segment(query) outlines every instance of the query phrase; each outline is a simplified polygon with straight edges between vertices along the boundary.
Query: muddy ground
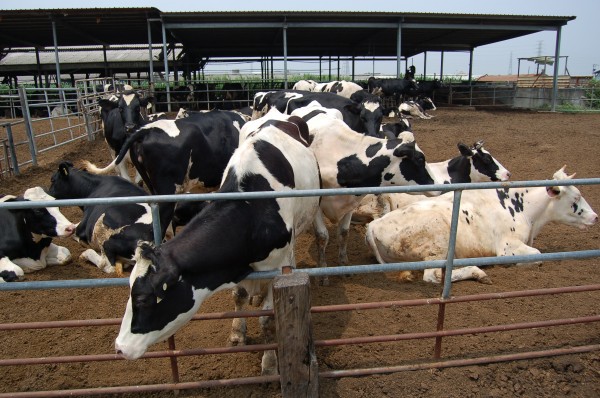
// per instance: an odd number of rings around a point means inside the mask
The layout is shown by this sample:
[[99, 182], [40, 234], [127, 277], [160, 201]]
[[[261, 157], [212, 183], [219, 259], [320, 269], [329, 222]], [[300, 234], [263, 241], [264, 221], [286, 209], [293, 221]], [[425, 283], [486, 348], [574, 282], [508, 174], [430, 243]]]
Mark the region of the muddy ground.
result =
[[[413, 128], [417, 141], [430, 161], [440, 161], [457, 155], [456, 142], [472, 143], [484, 138], [486, 148], [510, 170], [517, 181], [547, 179], [566, 163], [568, 173], [577, 172], [577, 178], [600, 178], [600, 115], [478, 110], [467, 108], [443, 108], [433, 112], [437, 116], [430, 120], [413, 120]], [[414, 371], [368, 377], [319, 380], [322, 397], [555, 397], [559, 396], [600, 397], [600, 352], [439, 370]], [[168, 359], [3, 367], [0, 392], [32, 391], [163, 383], [172, 381]], [[122, 316], [128, 295], [128, 287], [0, 292], [1, 318], [5, 323], [81, 319], [116, 318]], [[551, 319], [596, 315], [600, 312], [599, 293], [594, 292], [526, 299], [507, 299], [451, 305], [446, 309], [446, 328], [451, 329]], [[589, 324], [445, 338], [442, 355], [446, 359], [467, 358], [600, 343], [599, 325]], [[600, 258], [586, 260], [565, 260], [520, 268], [496, 266], [486, 269], [494, 284], [488, 285], [470, 281], [453, 284], [453, 296], [494, 292], [600, 283]], [[437, 307], [429, 306], [312, 315], [316, 340], [428, 331], [435, 330]], [[119, 326], [94, 327], [2, 332], [2, 359], [65, 355], [111, 354]], [[435, 297], [439, 296], [440, 287], [422, 282], [399, 283], [391, 273], [331, 278], [331, 287], [322, 287], [312, 283], [312, 306]], [[419, 363], [432, 358], [434, 340], [429, 339], [386, 343], [317, 348], [320, 370], [346, 369]], [[38, 168], [24, 168], [22, 176], [1, 180], [2, 193], [21, 194], [28, 186], [47, 185], [60, 160], [89, 159], [103, 166], [111, 159], [104, 141], [87, 142], [83, 140], [41, 155]], [[192, 381], [260, 375], [260, 353], [179, 358], [181, 381]], [[582, 231], [563, 226], [547, 225], [533, 244], [543, 252], [598, 249], [600, 245], [600, 226]], [[176, 335], [177, 349], [226, 346], [230, 321], [193, 321]], [[84, 248], [68, 238], [56, 243], [69, 247], [75, 259], [71, 264], [26, 275], [28, 281], [112, 277], [77, 259]], [[224, 387], [180, 392], [182, 397], [280, 397], [279, 384], [263, 386]], [[364, 226], [354, 226], [350, 232], [349, 254], [351, 264], [371, 264], [375, 262], [364, 243]], [[298, 267], [316, 266], [316, 249], [313, 237], [307, 234], [301, 237], [297, 250]], [[220, 292], [202, 306], [203, 313], [232, 310], [229, 292]], [[597, 213], [600, 209], [600, 186], [583, 186], [580, 190]], [[257, 319], [249, 320], [250, 343], [261, 343]], [[333, 238], [327, 252], [329, 264], [336, 264], [337, 247]], [[81, 213], [77, 208], [64, 208], [63, 212], [73, 221], [78, 221]], [[168, 393], [126, 395], [131, 397], [172, 396]], [[161, 343], [152, 348], [158, 350], [167, 346]]]

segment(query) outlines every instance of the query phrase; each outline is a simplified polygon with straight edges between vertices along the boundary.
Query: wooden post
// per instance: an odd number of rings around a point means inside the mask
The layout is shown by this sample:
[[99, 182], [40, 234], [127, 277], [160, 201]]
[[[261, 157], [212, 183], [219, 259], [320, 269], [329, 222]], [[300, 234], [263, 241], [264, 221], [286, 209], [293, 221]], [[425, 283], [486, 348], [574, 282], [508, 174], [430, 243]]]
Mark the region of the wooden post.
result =
[[312, 332], [312, 323], [310, 315], [310, 285], [308, 273], [296, 272], [291, 274], [282, 275], [275, 278], [273, 286], [275, 321], [277, 334], [279, 371], [281, 378], [282, 397], [318, 397], [318, 365], [314, 348], [314, 342]]

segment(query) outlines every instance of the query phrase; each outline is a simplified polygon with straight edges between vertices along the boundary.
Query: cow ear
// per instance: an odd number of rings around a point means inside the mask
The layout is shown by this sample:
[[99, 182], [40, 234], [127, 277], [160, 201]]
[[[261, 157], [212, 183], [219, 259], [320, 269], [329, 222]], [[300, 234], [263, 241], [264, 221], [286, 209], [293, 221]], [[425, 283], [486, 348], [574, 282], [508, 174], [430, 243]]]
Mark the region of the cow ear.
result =
[[465, 144], [461, 142], [460, 141], [457, 145], [458, 148], [462, 156], [466, 157], [470, 157], [473, 156], [473, 150], [470, 148]]
[[140, 100], [141, 105], [145, 107], [146, 106], [148, 106], [148, 104], [153, 104], [155, 100], [156, 99], [152, 96], [148, 97], [147, 97]]
[[69, 169], [74, 166], [73, 165], [71, 162], [63, 162], [59, 164], [59, 171], [61, 175], [68, 176], [69, 174]]
[[117, 103], [108, 99], [103, 98], [98, 100], [98, 106], [104, 110], [111, 110], [116, 108], [117, 107]]
[[399, 157], [405, 157], [410, 158], [414, 152], [414, 142], [404, 143], [404, 142], [396, 148], [393, 153], [394, 156]]
[[478, 140], [480, 141], [475, 142], [473, 146], [473, 147], [475, 150], [479, 150], [483, 147], [484, 143], [484, 141], [482, 140]]
[[545, 188], [549, 197], [554, 198], [559, 196], [561, 192], [561, 187], [559, 186], [549, 186]]
[[358, 105], [356, 104], [349, 104], [344, 107], [344, 108], [348, 111], [354, 114], [360, 114], [360, 109]]

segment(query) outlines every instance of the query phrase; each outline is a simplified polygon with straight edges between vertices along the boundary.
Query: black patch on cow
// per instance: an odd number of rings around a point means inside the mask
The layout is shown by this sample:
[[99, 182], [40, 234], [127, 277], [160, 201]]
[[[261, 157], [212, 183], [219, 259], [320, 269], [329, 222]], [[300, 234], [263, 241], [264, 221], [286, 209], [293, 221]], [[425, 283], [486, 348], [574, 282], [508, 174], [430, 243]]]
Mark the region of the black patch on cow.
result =
[[372, 159], [367, 166], [354, 154], [338, 161], [337, 166], [338, 172], [337, 177], [338, 185], [345, 187], [358, 187], [381, 186], [382, 174], [391, 162], [389, 156], [379, 156]]
[[462, 210], [462, 212], [465, 216], [465, 219], [466, 223], [470, 225], [469, 214], [470, 213], [466, 210]]
[[508, 196], [509, 190], [508, 188], [503, 188], [505, 189], [498, 189], [496, 190], [498, 198], [499, 198], [499, 202], [504, 209], [508, 208], [507, 207], [505, 203], [506, 200], [509, 199], [509, 194]]
[[576, 202], [572, 204], [572, 208], [574, 213], [576, 213], [578, 214], [577, 215], [581, 215], [582, 213], [582, 211], [581, 211], [578, 213], [577, 213], [579, 206], [578, 208], [578, 204]]
[[0, 279], [4, 280], [6, 282], [13, 282], [18, 280], [18, 278], [14, 271], [6, 271], [6, 270], [0, 272]]
[[462, 156], [458, 156], [458, 157], [451, 159], [448, 164], [447, 170], [450, 177], [450, 183], [467, 183], [471, 182], [470, 174], [471, 168], [471, 164], [468, 158]]
[[471, 158], [473, 163], [473, 167], [480, 173], [488, 177], [493, 181], [497, 181], [499, 180], [496, 175], [499, 168], [491, 155], [480, 150], [477, 150], [476, 154]]
[[380, 142], [373, 144], [368, 146], [365, 152], [366, 156], [370, 158], [374, 157], [381, 148], [382, 148], [383, 144]]
[[521, 193], [517, 192], [516, 191], [514, 199], [511, 199], [511, 202], [514, 208], [515, 212], [519, 213], [523, 211], [524, 207], [524, 195], [520, 194]]
[[306, 122], [319, 115], [327, 113], [321, 110], [314, 110], [310, 112], [302, 117], [302, 119]]
[[384, 180], [389, 181], [393, 178], [395, 174], [391, 173], [386, 173], [384, 176]]
[[293, 169], [291, 165], [279, 148], [268, 142], [263, 140], [257, 140], [254, 144], [254, 148], [259, 158], [271, 175], [272, 175], [283, 185], [291, 188], [295, 188], [295, 181]]

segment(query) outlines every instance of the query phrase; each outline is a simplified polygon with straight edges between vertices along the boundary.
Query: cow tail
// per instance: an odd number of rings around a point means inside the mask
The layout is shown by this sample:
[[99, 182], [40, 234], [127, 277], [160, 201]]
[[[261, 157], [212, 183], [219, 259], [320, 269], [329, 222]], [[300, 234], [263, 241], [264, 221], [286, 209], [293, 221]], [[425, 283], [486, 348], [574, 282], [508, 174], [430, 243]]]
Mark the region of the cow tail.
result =
[[118, 155], [110, 164], [103, 168], [100, 168], [90, 162], [86, 160], [82, 160], [83, 169], [93, 174], [98, 174], [102, 175], [109, 174], [119, 164], [120, 164], [133, 142], [148, 131], [148, 129], [140, 129], [130, 136], [127, 139], [123, 145]]

